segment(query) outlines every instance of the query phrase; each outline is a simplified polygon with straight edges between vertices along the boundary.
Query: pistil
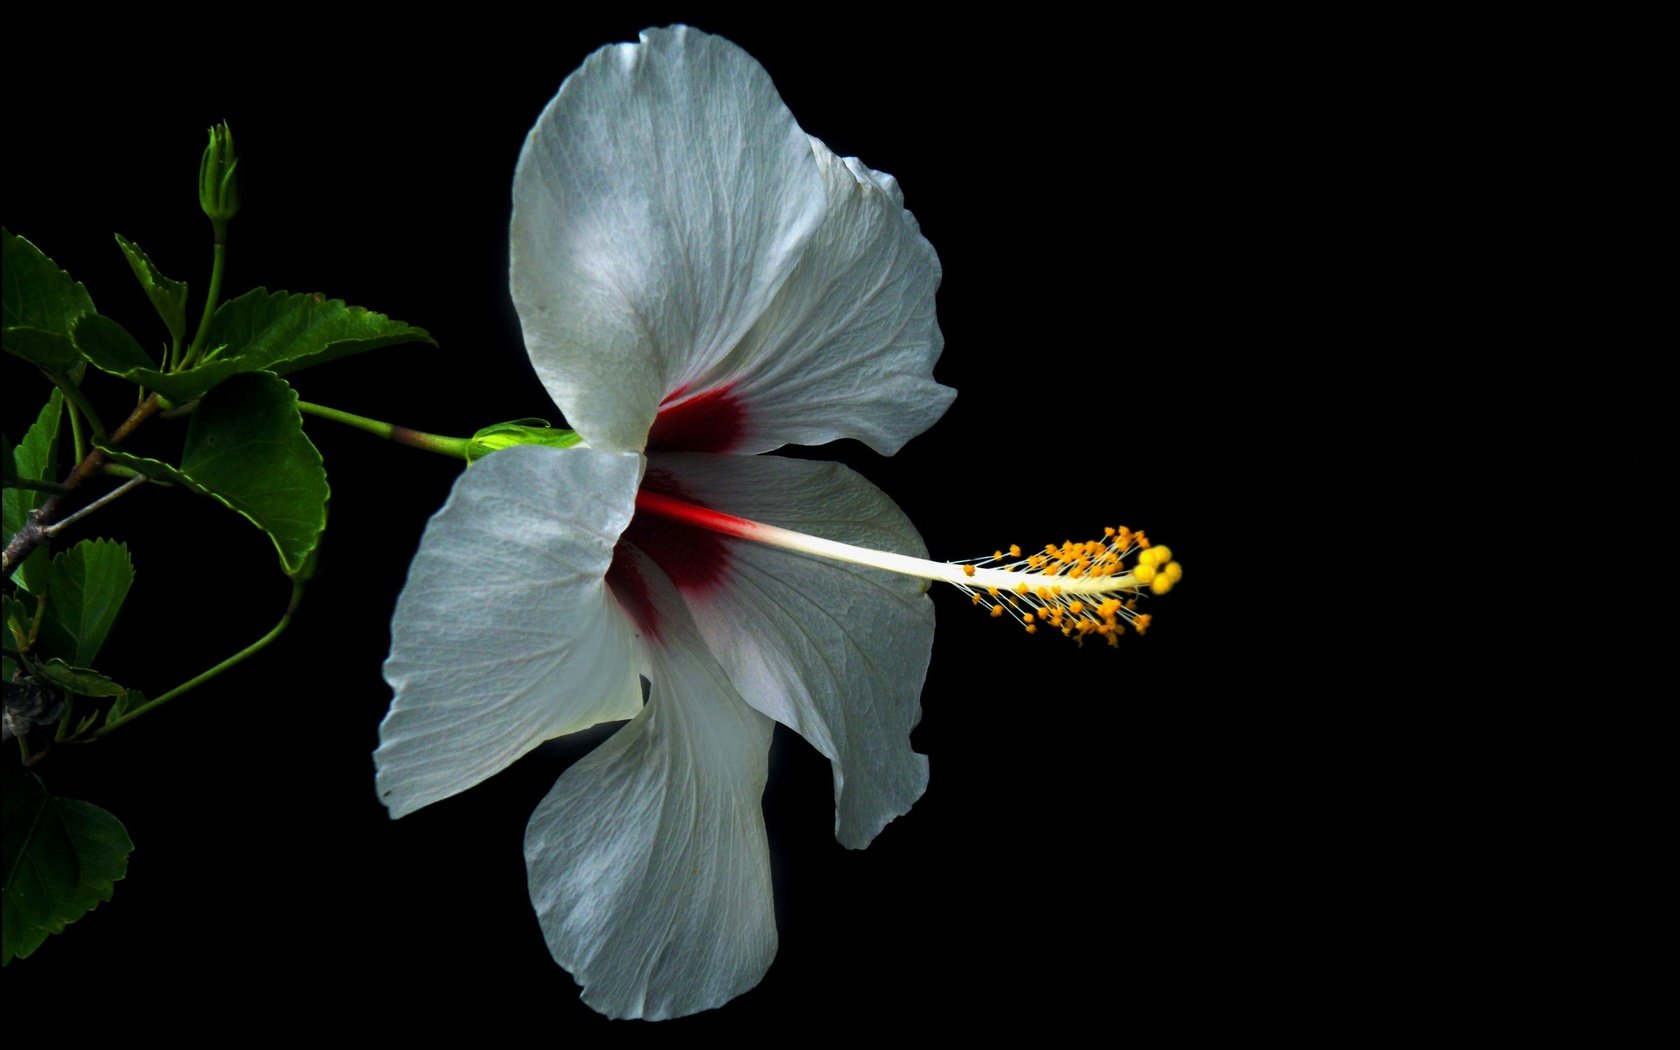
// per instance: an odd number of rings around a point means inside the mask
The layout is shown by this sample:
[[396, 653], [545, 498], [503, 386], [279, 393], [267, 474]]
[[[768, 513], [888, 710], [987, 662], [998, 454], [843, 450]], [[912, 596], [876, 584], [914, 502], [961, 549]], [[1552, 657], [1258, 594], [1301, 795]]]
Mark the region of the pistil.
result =
[[643, 488], [637, 495], [637, 510], [727, 536], [813, 556], [951, 584], [995, 617], [1010, 616], [1032, 634], [1046, 627], [1078, 640], [1094, 634], [1114, 644], [1128, 625], [1141, 633], [1149, 626], [1150, 615], [1136, 612], [1138, 591], [1166, 594], [1183, 574], [1168, 547], [1152, 545], [1145, 533], [1121, 527], [1106, 528], [1102, 540], [1046, 546], [1039, 552], [1024, 556], [1020, 546], [995, 551], [992, 556], [953, 562], [939, 562], [835, 541], [742, 518]]

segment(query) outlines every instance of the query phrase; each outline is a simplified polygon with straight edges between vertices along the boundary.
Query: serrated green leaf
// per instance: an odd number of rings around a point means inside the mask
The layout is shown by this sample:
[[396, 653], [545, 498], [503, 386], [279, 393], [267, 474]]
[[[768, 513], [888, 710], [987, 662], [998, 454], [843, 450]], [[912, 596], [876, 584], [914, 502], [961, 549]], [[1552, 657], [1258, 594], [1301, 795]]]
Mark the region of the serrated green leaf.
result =
[[1, 869], [5, 874], [0, 920], [0, 965], [31, 955], [45, 940], [113, 896], [115, 882], [124, 878], [133, 845], [121, 823], [113, 815], [89, 803], [50, 796], [38, 778], [8, 766], [3, 803], [0, 813]]
[[132, 270], [173, 338], [178, 341], [184, 339], [188, 284], [165, 277], [141, 248], [117, 233], [115, 237]]
[[180, 467], [101, 446], [112, 461], [153, 477], [170, 480], [215, 499], [247, 518], [271, 537], [286, 573], [294, 577], [303, 571], [324, 530], [329, 489], [320, 454], [304, 433], [295, 393], [286, 381], [266, 371], [237, 376], [219, 386], [202, 400], [192, 416]]
[[316, 295], [270, 292], [259, 287], [218, 307], [206, 334], [204, 359], [193, 368], [168, 374], [154, 368], [92, 358], [94, 365], [153, 390], [179, 403], [199, 397], [233, 375], [264, 370], [283, 374], [348, 355], [407, 342], [436, 343], [426, 332], [378, 313]]
[[96, 671], [86, 668], [72, 666], [59, 658], [55, 657], [37, 666], [38, 674], [60, 690], [88, 697], [122, 697], [126, 692], [125, 688]]
[[51, 371], [65, 371], [81, 359], [69, 336], [77, 319], [95, 309], [85, 287], [74, 280], [28, 240], [0, 228], [0, 310], [0, 343], [6, 351]]
[[73, 666], [86, 667], [94, 662], [133, 582], [133, 566], [125, 545], [107, 540], [85, 540], [52, 559], [47, 592], [48, 598], [40, 629], [40, 641], [46, 652], [65, 658]]
[[103, 315], [89, 314], [81, 318], [74, 327], [72, 335], [79, 354], [104, 371], [120, 374], [137, 370], [151, 370], [153, 363], [136, 339], [122, 326]]
[[[14, 470], [17, 476], [45, 479], [56, 475], [59, 433], [62, 416], [62, 393], [55, 389], [37, 418], [18, 445], [12, 450]], [[0, 495], [0, 522], [7, 543], [27, 521], [29, 512], [45, 502], [50, 495], [37, 490], [7, 487]], [[47, 553], [44, 545], [35, 549], [14, 572], [12, 580], [32, 594], [42, 594], [46, 585]]]

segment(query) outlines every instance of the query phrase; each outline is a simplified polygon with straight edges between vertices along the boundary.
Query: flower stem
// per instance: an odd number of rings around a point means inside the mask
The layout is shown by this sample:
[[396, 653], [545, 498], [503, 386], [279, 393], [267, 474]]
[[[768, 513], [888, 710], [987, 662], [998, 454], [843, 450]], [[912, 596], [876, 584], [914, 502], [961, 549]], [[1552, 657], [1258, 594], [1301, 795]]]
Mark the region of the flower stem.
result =
[[211, 278], [202, 316], [191, 343], [180, 365], [182, 369], [189, 368], [196, 363], [203, 346], [219, 300], [225, 265], [226, 244], [219, 230], [214, 246]]
[[108, 721], [94, 736], [101, 737], [223, 673], [264, 649], [284, 632], [300, 603], [303, 587], [302, 581], [294, 580], [291, 596], [285, 613], [270, 631], [243, 649], [198, 675], [118, 718]]
[[467, 459], [471, 440], [463, 438], [455, 438], [431, 434], [353, 414], [340, 410], [299, 400], [298, 407], [301, 412], [334, 421], [398, 443], [458, 459]]

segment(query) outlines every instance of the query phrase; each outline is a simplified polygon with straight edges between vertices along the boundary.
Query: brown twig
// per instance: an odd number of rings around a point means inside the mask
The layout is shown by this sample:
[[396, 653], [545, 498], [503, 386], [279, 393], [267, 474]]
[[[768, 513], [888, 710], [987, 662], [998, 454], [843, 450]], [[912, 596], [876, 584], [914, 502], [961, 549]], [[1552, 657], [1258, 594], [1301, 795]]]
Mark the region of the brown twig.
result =
[[[41, 507], [31, 510], [26, 521], [9, 541], [0, 560], [0, 576], [8, 576], [34, 548], [46, 539], [66, 496], [73, 492], [82, 482], [102, 468], [107, 457], [99, 448], [93, 448], [87, 453], [62, 484], [62, 491], [51, 496]], [[157, 411], [161, 403], [154, 393], [139, 403], [130, 415], [106, 440], [109, 445], [118, 445], [141, 423]]]

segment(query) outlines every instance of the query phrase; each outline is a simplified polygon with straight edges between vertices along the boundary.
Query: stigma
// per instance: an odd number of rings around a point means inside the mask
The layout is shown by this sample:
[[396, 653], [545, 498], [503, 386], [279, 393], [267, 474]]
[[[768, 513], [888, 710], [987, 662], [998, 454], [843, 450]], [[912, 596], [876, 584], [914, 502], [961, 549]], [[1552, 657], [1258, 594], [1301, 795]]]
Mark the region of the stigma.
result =
[[638, 513], [654, 515], [701, 529], [818, 558], [855, 564], [953, 585], [994, 618], [1011, 618], [1029, 634], [1055, 631], [1080, 643], [1098, 637], [1115, 646], [1128, 628], [1142, 634], [1150, 627], [1151, 615], [1137, 610], [1140, 596], [1167, 594], [1184, 575], [1169, 546], [1152, 544], [1144, 532], [1120, 526], [1104, 528], [1102, 539], [1048, 545], [1028, 555], [1017, 544], [989, 555], [955, 562], [940, 562], [838, 542], [731, 515], [643, 488], [637, 495]]

